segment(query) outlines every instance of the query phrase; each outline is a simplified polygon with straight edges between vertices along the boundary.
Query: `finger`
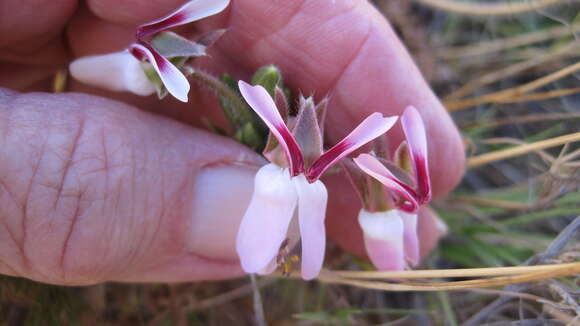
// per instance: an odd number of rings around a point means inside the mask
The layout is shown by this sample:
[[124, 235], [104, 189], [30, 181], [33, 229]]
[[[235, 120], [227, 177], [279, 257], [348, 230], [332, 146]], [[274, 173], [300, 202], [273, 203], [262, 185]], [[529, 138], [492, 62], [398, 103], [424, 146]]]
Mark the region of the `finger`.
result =
[[423, 207], [419, 214], [418, 226], [417, 230], [420, 241], [420, 254], [421, 258], [426, 258], [430, 254], [433, 249], [435, 249], [441, 239], [448, 233], [448, 229], [446, 225], [436, 213], [435, 211], [428, 207]]
[[0, 91], [0, 230], [1, 244], [0, 249], [0, 272], [57, 284], [80, 285], [112, 280], [121, 281], [176, 281], [218, 279], [240, 275], [234, 241], [240, 219], [250, 198], [256, 166], [264, 163], [257, 155], [232, 141], [162, 118], [148, 114], [116, 102], [79, 94], [53, 95], [40, 93], [23, 95]]
[[[65, 25], [76, 9], [77, 1], [73, 0], [50, 0], [32, 1], [2, 0], [0, 4], [0, 61], [7, 65], [16, 64], [26, 64], [39, 69], [39, 71], [33, 70], [18, 74], [3, 73], [0, 79], [0, 87], [22, 87], [22, 79], [31, 78], [29, 82], [25, 83], [25, 87], [37, 80], [46, 77], [45, 70], [49, 68], [53, 70], [66, 63], [67, 57], [66, 45], [61, 35]], [[17, 77], [21, 81], [12, 84], [12, 77]]]
[[154, 0], [150, 1], [134, 0], [117, 1], [113, 0], [88, 0], [88, 6], [95, 15], [102, 19], [113, 23], [130, 26], [134, 26], [157, 19], [166, 15], [177, 8], [186, 1], [182, 0]]

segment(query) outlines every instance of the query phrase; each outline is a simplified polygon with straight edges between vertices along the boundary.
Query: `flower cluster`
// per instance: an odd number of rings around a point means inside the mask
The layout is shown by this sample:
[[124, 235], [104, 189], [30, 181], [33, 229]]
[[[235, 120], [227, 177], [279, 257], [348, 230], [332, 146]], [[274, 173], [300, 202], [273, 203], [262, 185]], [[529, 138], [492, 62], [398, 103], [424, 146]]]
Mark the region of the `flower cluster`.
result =
[[[318, 275], [322, 266], [325, 248], [325, 238], [324, 223], [327, 199], [326, 187], [318, 178], [331, 166], [360, 147], [388, 131], [396, 121], [397, 117], [384, 117], [378, 113], [372, 114], [341, 141], [322, 154], [322, 136], [314, 105], [303, 105], [293, 123], [293, 132], [289, 130], [269, 93], [262, 86], [252, 86], [240, 80], [239, 88], [245, 100], [266, 124], [284, 152], [287, 160], [280, 165], [273, 163], [266, 165], [259, 170], [255, 178], [254, 193], [248, 208], [242, 220], [237, 239], [237, 248], [243, 269], [248, 273], [269, 272], [275, 261], [280, 247], [287, 237], [287, 232], [297, 205], [300, 231], [302, 242], [302, 278], [311, 279]], [[296, 139], [304, 139], [300, 147]], [[305, 135], [312, 135], [307, 140]]]
[[[236, 246], [242, 268], [248, 273], [270, 273], [285, 260], [288, 249], [298, 242], [298, 233], [293, 229], [296, 221], [301, 241], [302, 277], [307, 280], [315, 278], [319, 274], [323, 264], [326, 240], [324, 223], [328, 196], [326, 188], [320, 179], [324, 172], [356, 150], [385, 134], [396, 122], [399, 117], [385, 117], [378, 113], [371, 114], [340, 142], [325, 151], [323, 147], [323, 129], [327, 100], [315, 105], [312, 99], [301, 98], [295, 115], [288, 114], [288, 102], [277, 70], [271, 66], [260, 70], [252, 79], [253, 86], [243, 81], [236, 85], [231, 80], [221, 83], [218, 79], [206, 76], [202, 78], [209, 86], [217, 90], [224, 112], [235, 128], [235, 137], [253, 148], [261, 148], [268, 129], [269, 135], [263, 154], [271, 162], [259, 169], [255, 177], [253, 194], [238, 231]], [[352, 177], [363, 181], [354, 184], [361, 194], [363, 205], [359, 215], [359, 223], [363, 231], [365, 244], [370, 259], [378, 269], [399, 270], [419, 263], [419, 240], [417, 234], [418, 209], [430, 200], [431, 194], [427, 158], [427, 142], [423, 122], [416, 108], [408, 107], [400, 119], [406, 138], [392, 160], [369, 154], [362, 154], [343, 165]], [[166, 17], [138, 26], [136, 33], [136, 41], [121, 52], [81, 58], [71, 63], [70, 70], [74, 78], [89, 84], [116, 91], [126, 91], [145, 96], [157, 92], [161, 97], [167, 92], [186, 103], [190, 86], [180, 68], [187, 70], [184, 65], [190, 58], [205, 55], [205, 49], [222, 34], [216, 30], [195, 43], [167, 30], [176, 26], [188, 23], [219, 13], [228, 6], [230, 0], [191, 0]]]
[[[395, 124], [397, 117], [385, 117], [375, 112], [365, 119], [344, 139], [323, 153], [321, 123], [316, 117], [326, 115], [315, 112], [321, 109], [302, 100], [296, 117], [286, 123], [281, 116], [270, 94], [262, 86], [252, 86], [240, 80], [239, 86], [242, 96], [268, 127], [285, 156], [285, 160], [281, 160], [274, 155], [266, 155], [273, 162], [261, 168], [256, 175], [253, 196], [244, 216], [237, 236], [237, 249], [243, 269], [248, 273], [269, 273], [277, 266], [279, 249], [286, 243], [296, 241], [294, 232], [288, 232], [297, 207], [302, 250], [302, 278], [307, 280], [316, 277], [320, 272], [324, 258], [325, 242], [324, 222], [327, 199], [326, 188], [319, 178], [330, 167], [357, 149], [385, 133]], [[380, 212], [371, 212], [363, 208], [358, 219], [364, 232], [367, 251], [373, 263], [380, 269], [404, 269], [406, 259], [413, 265], [419, 261], [419, 250], [417, 232], [417, 208], [430, 200], [431, 194], [427, 162], [427, 153], [424, 127], [417, 109], [408, 107], [401, 119], [407, 140], [398, 152], [402, 160], [411, 162], [414, 173], [415, 188], [402, 181], [375, 157], [368, 154], [361, 154], [354, 161], [365, 174], [377, 180], [394, 194], [392, 202], [397, 207]], [[373, 196], [384, 196], [380, 200], [390, 199], [382, 193]], [[291, 131], [287, 125], [293, 126]]]

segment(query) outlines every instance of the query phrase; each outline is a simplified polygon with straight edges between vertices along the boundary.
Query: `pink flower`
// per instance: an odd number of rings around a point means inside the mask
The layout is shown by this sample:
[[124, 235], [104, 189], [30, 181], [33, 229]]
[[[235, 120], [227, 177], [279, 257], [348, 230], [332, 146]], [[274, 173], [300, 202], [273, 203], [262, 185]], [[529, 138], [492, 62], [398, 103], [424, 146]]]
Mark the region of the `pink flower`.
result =
[[425, 128], [419, 113], [414, 107], [408, 107], [402, 116], [401, 121], [407, 142], [408, 152], [408, 157], [412, 166], [414, 187], [402, 181], [374, 156], [367, 154], [362, 154], [354, 159], [359, 168], [401, 198], [394, 203], [397, 208], [384, 211], [370, 212], [363, 208], [359, 214], [359, 223], [363, 231], [365, 244], [369, 258], [378, 269], [389, 270], [402, 270], [407, 266], [407, 262], [411, 265], [416, 265], [419, 261], [419, 240], [417, 234], [417, 209], [431, 200], [431, 190], [427, 158], [427, 144]]
[[[287, 238], [288, 230], [297, 207], [302, 249], [302, 277], [307, 280], [315, 278], [319, 273], [323, 263], [325, 247], [325, 234], [324, 223], [327, 200], [327, 190], [319, 178], [331, 166], [363, 145], [381, 135], [391, 128], [396, 121], [397, 117], [384, 117], [378, 113], [371, 114], [345, 138], [327, 151], [322, 154], [322, 137], [317, 121], [306, 124], [316, 132], [307, 133], [318, 136], [310, 142], [321, 148], [312, 150], [300, 147], [296, 139], [302, 135], [293, 135], [286, 125], [268, 92], [262, 86], [252, 86], [240, 80], [239, 88], [245, 100], [265, 123], [282, 148], [286, 158], [286, 167], [272, 163], [265, 165], [256, 173], [253, 196], [241, 223], [237, 238], [237, 249], [243, 269], [248, 273], [268, 272], [275, 266], [274, 262], [282, 244]], [[321, 153], [310, 161], [312, 152]], [[312, 162], [307, 166], [305, 162]]]
[[142, 62], [148, 62], [153, 68], [161, 80], [163, 85], [169, 93], [182, 102], [187, 102], [190, 85], [182, 72], [144, 38], [173, 27], [189, 23], [219, 13], [228, 6], [230, 0], [191, 0], [170, 14], [160, 19], [138, 26], [136, 34], [137, 42], [132, 44], [124, 51], [113, 53], [79, 58], [70, 64], [70, 72], [75, 79], [88, 84], [115, 91], [127, 91], [144, 96], [153, 94], [156, 90], [155, 85], [150, 81], [141, 65]]

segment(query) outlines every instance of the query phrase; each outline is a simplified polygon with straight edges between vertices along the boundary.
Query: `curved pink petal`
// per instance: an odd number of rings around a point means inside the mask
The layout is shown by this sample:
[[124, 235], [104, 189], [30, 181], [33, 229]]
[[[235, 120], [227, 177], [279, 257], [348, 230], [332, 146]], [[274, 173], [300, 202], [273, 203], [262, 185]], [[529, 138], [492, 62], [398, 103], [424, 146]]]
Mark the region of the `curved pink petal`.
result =
[[404, 249], [405, 257], [412, 267], [418, 264], [420, 259], [419, 248], [419, 242], [417, 230], [417, 224], [418, 218], [417, 214], [410, 214], [403, 211], [399, 211], [399, 215], [401, 216], [403, 222], [404, 228], [403, 239], [404, 237]]
[[404, 254], [404, 242], [403, 237], [404, 227], [402, 219], [396, 210], [370, 213], [363, 209], [359, 214], [358, 221], [363, 231], [365, 246], [369, 257], [374, 266], [380, 270], [404, 270], [406, 266]]
[[177, 26], [185, 24], [214, 15], [224, 10], [229, 4], [229, 0], [192, 0], [187, 2], [178, 9], [164, 17], [148, 23], [141, 25], [137, 28], [137, 39], [141, 39], [142, 37], [162, 31]]
[[300, 232], [302, 241], [302, 268], [301, 273], [303, 279], [310, 280], [318, 276], [323, 265], [326, 239], [324, 222], [326, 213], [327, 199], [327, 192], [326, 188], [322, 182], [318, 180], [310, 184], [302, 173], [293, 179], [298, 195], [298, 205]]
[[417, 109], [411, 106], [409, 106], [404, 112], [401, 118], [403, 128], [407, 141], [411, 158], [413, 162], [413, 166], [415, 173], [417, 185], [417, 194], [419, 197], [419, 203], [423, 204], [427, 202], [431, 199], [431, 190], [427, 157], [428, 158], [426, 133], [425, 126]]
[[242, 268], [248, 273], [256, 273], [264, 270], [277, 255], [282, 243], [286, 238], [287, 231], [295, 210], [298, 197], [294, 186], [288, 173], [287, 169], [283, 169], [273, 164], [267, 164], [256, 173], [253, 196], [243, 218], [238, 232], [236, 246]]
[[296, 176], [303, 171], [303, 157], [300, 148], [284, 122], [272, 98], [266, 90], [261, 85], [253, 86], [240, 80], [238, 85], [242, 95], [246, 101], [267, 126], [283, 148], [287, 158], [292, 176]]
[[309, 181], [317, 180], [328, 168], [342, 158], [348, 155], [357, 149], [388, 131], [392, 127], [396, 121], [398, 117], [384, 117], [379, 113], [375, 112], [369, 116], [356, 127], [350, 134], [319, 157], [308, 170], [307, 175]]
[[390, 190], [396, 193], [406, 200], [408, 205], [401, 208], [414, 213], [418, 208], [418, 204], [412, 189], [411, 189], [401, 181], [373, 156], [368, 154], [362, 154], [355, 158], [354, 161], [358, 167], [366, 173], [380, 182]]
[[152, 47], [146, 43], [133, 43], [128, 48], [131, 53], [139, 60], [147, 59], [157, 72], [168, 92], [182, 102], [187, 102], [190, 85], [186, 77], [171, 62], [161, 55]]

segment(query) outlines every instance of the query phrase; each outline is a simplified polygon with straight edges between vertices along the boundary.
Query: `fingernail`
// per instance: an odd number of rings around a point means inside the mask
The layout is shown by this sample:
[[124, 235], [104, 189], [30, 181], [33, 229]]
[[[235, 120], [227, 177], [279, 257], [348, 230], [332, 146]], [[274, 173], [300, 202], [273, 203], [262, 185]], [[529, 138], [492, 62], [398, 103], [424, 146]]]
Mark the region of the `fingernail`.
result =
[[235, 240], [241, 219], [244, 214], [253, 192], [254, 177], [258, 167], [238, 165], [218, 165], [204, 168], [197, 174], [194, 187], [192, 206], [191, 234], [188, 246], [190, 251], [213, 259], [222, 259], [227, 260], [238, 259], [235, 248]]

